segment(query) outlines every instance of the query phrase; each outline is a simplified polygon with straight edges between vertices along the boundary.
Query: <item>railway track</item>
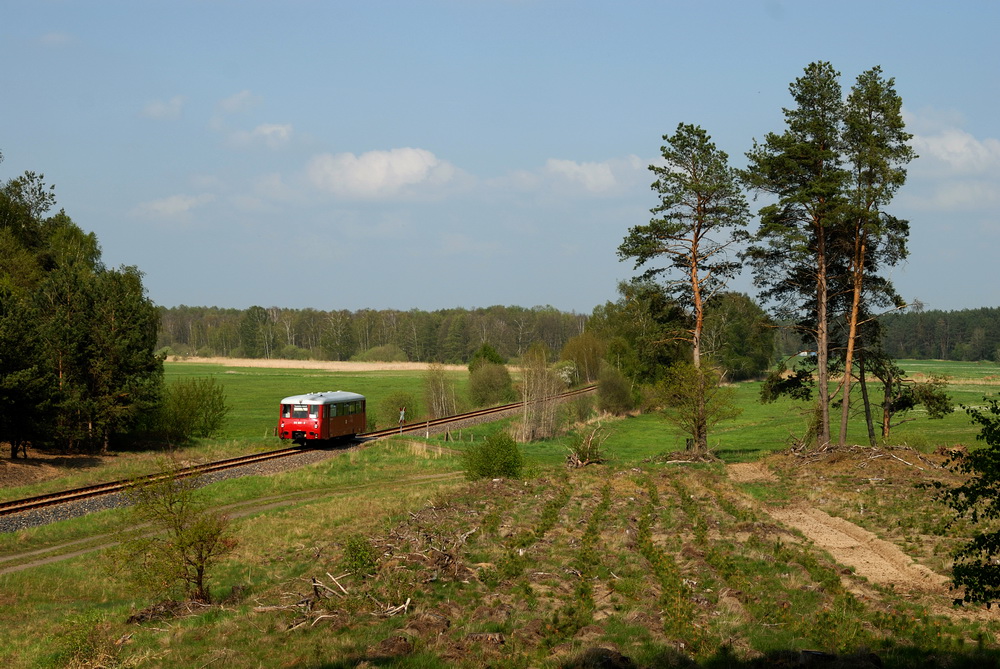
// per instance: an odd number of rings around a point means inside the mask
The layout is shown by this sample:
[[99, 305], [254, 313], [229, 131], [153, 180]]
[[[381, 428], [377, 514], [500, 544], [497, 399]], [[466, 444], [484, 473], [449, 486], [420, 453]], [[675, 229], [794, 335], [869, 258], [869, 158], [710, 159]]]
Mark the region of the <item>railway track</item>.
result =
[[[170, 477], [192, 477], [300, 454], [310, 449], [306, 447], [292, 447], [187, 467], [174, 472], [153, 474], [135, 479], [110, 482], [39, 496], [5, 502], [0, 502], [0, 517], [37, 509], [75, 502], [105, 495], [120, 493], [137, 484], [150, 483]], [[429, 433], [432, 429], [436, 432], [449, 425], [519, 410], [524, 404], [519, 402], [437, 419], [407, 423], [395, 428], [375, 431], [358, 435], [357, 440], [363, 442], [400, 434]], [[594, 385], [561, 393], [553, 398], [561, 401], [595, 391]]]

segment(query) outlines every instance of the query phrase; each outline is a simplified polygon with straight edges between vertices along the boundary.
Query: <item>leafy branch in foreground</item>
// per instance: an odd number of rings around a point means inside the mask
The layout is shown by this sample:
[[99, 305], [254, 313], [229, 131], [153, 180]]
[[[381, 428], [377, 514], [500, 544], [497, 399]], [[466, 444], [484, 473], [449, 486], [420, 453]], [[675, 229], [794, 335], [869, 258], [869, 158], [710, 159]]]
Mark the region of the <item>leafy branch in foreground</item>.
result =
[[982, 427], [977, 439], [985, 442], [986, 446], [970, 451], [956, 453], [946, 465], [953, 471], [968, 477], [964, 484], [948, 487], [939, 482], [932, 483], [938, 490], [937, 497], [952, 508], [957, 518], [966, 517], [974, 524], [987, 527], [986, 530], [977, 531], [968, 542], [956, 550], [953, 568], [953, 588], [965, 590], [960, 598], [956, 598], [955, 603], [984, 603], [988, 606], [1000, 600], [1000, 565], [996, 562], [1000, 553], [1000, 532], [992, 521], [1000, 520], [1000, 404], [997, 399], [983, 398], [987, 400], [985, 408], [963, 407], [974, 422]]

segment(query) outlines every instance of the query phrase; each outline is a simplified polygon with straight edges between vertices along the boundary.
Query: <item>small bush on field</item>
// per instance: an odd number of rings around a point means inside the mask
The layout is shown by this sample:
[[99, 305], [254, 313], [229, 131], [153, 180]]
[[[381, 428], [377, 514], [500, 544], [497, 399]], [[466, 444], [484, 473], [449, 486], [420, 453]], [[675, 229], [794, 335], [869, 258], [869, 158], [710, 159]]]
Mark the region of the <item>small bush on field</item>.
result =
[[630, 382], [620, 371], [608, 365], [602, 366], [598, 379], [598, 404], [599, 410], [616, 415], [622, 415], [632, 410], [635, 405]]
[[183, 441], [193, 438], [208, 438], [218, 433], [224, 425], [228, 409], [224, 387], [213, 378], [197, 378], [177, 381], [167, 386], [161, 411], [159, 430], [163, 437], [174, 440]]
[[348, 537], [345, 544], [342, 563], [345, 570], [362, 577], [377, 573], [378, 555], [376, 550], [365, 535], [355, 534]]
[[520, 476], [524, 466], [524, 458], [513, 438], [505, 432], [495, 432], [487, 437], [484, 441], [473, 445], [463, 453], [463, 463], [466, 475], [469, 480], [475, 480], [485, 478], [516, 478]]
[[591, 464], [603, 463], [605, 459], [603, 451], [603, 445], [609, 435], [598, 425], [592, 428], [585, 429], [574, 435], [568, 448], [567, 462], [569, 466], [578, 468]]

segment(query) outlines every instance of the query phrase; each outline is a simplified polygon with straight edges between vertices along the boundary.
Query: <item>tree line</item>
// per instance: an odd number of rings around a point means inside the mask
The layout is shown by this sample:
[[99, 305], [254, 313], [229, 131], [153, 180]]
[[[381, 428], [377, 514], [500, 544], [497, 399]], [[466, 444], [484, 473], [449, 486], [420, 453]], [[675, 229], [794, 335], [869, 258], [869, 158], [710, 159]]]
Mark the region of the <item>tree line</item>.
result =
[[103, 262], [97, 237], [76, 225], [64, 210], [55, 211], [54, 187], [45, 183], [44, 175], [30, 171], [0, 184], [0, 441], [10, 446], [11, 457], [27, 453], [28, 445], [50, 445], [66, 451], [103, 452], [125, 440], [148, 439], [182, 441], [194, 436], [207, 436], [219, 428], [226, 412], [223, 389], [212, 380], [164, 385], [162, 359], [155, 353], [160, 311], [147, 296], [139, 269], [133, 266], [107, 267]]
[[245, 310], [210, 307], [180, 306], [160, 309], [161, 326], [156, 347], [166, 353], [186, 356], [340, 360], [365, 359], [466, 364], [483, 344], [488, 344], [506, 359], [519, 359], [534, 343], [540, 343], [557, 353], [570, 338], [583, 332], [587, 319], [585, 315], [560, 311], [550, 306], [522, 307], [504, 306], [470, 309], [458, 308], [432, 311], [412, 310], [327, 310], [253, 306]]
[[1000, 363], [1000, 308], [996, 307], [947, 311], [937, 310], [924, 310], [919, 301], [914, 301], [906, 312], [889, 314], [883, 318], [885, 348], [889, 355], [896, 358], [954, 360], [959, 361], [992, 361]]

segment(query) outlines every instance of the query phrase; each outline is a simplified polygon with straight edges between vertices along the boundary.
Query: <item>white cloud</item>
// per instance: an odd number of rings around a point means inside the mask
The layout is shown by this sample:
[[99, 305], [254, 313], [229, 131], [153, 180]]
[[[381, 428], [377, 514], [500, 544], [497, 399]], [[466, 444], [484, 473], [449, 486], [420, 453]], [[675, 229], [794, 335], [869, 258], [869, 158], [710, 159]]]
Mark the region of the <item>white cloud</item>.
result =
[[546, 164], [545, 170], [548, 174], [580, 184], [589, 192], [594, 193], [606, 192], [611, 190], [618, 184], [609, 164], [605, 162], [601, 163], [592, 162], [580, 163], [569, 160], [549, 159]]
[[430, 151], [408, 147], [382, 151], [371, 151], [356, 156], [352, 153], [322, 154], [315, 157], [309, 162], [306, 169], [307, 177], [314, 187], [337, 196], [373, 199], [397, 196], [411, 191], [413, 187], [430, 187], [443, 186], [454, 179], [457, 171], [449, 162], [440, 160]]
[[213, 201], [216, 196], [209, 194], [202, 194], [197, 196], [183, 195], [175, 195], [162, 199], [141, 203], [132, 210], [133, 214], [141, 217], [167, 219], [184, 218], [190, 211]]
[[236, 132], [231, 136], [231, 141], [238, 146], [248, 146], [262, 144], [269, 148], [276, 149], [285, 145], [291, 138], [293, 131], [291, 124], [262, 124], [248, 132], [242, 131]]
[[250, 109], [260, 104], [262, 99], [248, 90], [244, 90], [240, 92], [222, 100], [218, 104], [219, 111], [228, 114], [233, 114], [242, 112]]
[[185, 100], [184, 96], [178, 95], [165, 101], [161, 100], [156, 100], [149, 103], [144, 107], [141, 113], [144, 117], [156, 120], [173, 120], [179, 118], [181, 114]]
[[645, 184], [648, 179], [646, 165], [636, 155], [629, 155], [623, 158], [617, 158], [599, 162], [580, 162], [563, 159], [548, 159], [543, 167], [534, 171], [521, 170], [513, 172], [505, 177], [494, 182], [495, 187], [499, 189], [511, 188], [523, 192], [533, 191], [548, 192], [554, 189], [560, 192], [571, 191], [598, 196], [611, 196], [618, 195]]
[[943, 129], [932, 135], [915, 135], [912, 142], [915, 150], [923, 159], [930, 159], [947, 167], [949, 171], [961, 173], [980, 173], [1000, 168], [1000, 141], [992, 138], [978, 139], [969, 133], [958, 128], [951, 127]]
[[1000, 140], [991, 137], [979, 138], [963, 128], [964, 120], [957, 112], [930, 110], [919, 114], [905, 113], [906, 126], [914, 133], [912, 145], [919, 157], [910, 166], [907, 186], [901, 194], [901, 201], [915, 208], [953, 212], [964, 211], [969, 212], [994, 210], [1000, 201]]

